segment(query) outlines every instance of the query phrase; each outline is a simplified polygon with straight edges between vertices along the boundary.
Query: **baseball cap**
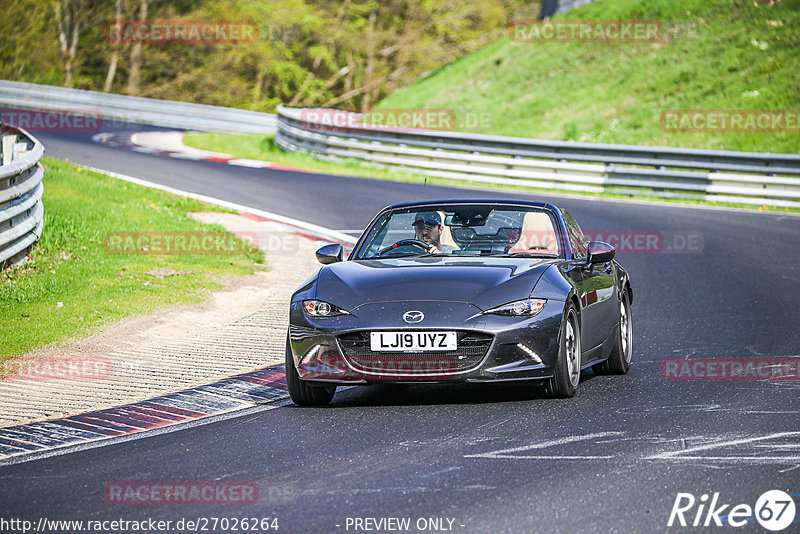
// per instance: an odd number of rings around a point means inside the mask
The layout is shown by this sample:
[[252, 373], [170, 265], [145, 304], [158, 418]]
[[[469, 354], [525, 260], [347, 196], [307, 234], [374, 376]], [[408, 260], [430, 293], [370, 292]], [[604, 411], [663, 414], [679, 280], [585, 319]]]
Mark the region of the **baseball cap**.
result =
[[441, 218], [439, 214], [435, 212], [418, 212], [415, 217], [414, 224], [415, 225], [420, 222], [422, 222], [429, 226], [437, 226], [441, 225]]

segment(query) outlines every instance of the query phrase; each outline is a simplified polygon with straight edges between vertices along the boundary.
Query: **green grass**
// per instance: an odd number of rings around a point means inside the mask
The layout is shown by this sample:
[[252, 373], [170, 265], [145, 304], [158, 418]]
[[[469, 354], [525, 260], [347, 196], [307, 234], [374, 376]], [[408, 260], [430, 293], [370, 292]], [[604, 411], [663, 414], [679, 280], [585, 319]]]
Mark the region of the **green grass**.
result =
[[[743, 109], [800, 110], [800, 0], [601, 0], [558, 16], [563, 19], [655, 19], [663, 22], [664, 34], [663, 42], [643, 44], [612, 43], [519, 43], [504, 39], [448, 65], [385, 98], [377, 108], [410, 108], [453, 109], [461, 130], [545, 139], [678, 147], [792, 153], [800, 153], [800, 133], [669, 133], [662, 131], [660, 119], [663, 111], [678, 109], [736, 110]], [[470, 128], [466, 120], [488, 113], [486, 122]]]
[[634, 195], [606, 191], [602, 193], [585, 193], [557, 190], [485, 183], [478, 185], [466, 181], [436, 177], [432, 177], [373, 166], [356, 159], [348, 158], [337, 161], [322, 161], [307, 153], [283, 151], [274, 141], [272, 135], [250, 134], [192, 133], [185, 136], [183, 141], [186, 145], [205, 150], [227, 153], [239, 158], [257, 159], [324, 173], [408, 182], [507, 190], [524, 191], [543, 194], [552, 193], [608, 198], [629, 199], [725, 207], [780, 212], [800, 212], [800, 209], [724, 202], [709, 202], [704, 200], [679, 198], [663, 198], [648, 194], [646, 189]]
[[[212, 255], [131, 255], [109, 254], [105, 248], [107, 232], [225, 232], [220, 226], [203, 224], [188, 217], [187, 213], [195, 211], [220, 211], [219, 208], [190, 199], [124, 182], [85, 170], [59, 160], [45, 158], [45, 225], [42, 237], [25, 266], [7, 268], [0, 275], [0, 361], [45, 346], [96, 333], [105, 325], [127, 317], [143, 314], [168, 305], [202, 302], [212, 290], [220, 288], [226, 276], [251, 274], [261, 268], [262, 254], [249, 246], [244, 254]], [[187, 273], [161, 279], [146, 273], [156, 268], [168, 268]]]
[[[747, 109], [800, 110], [800, 0], [784, 0], [771, 4], [765, 0], [600, 0], [564, 14], [557, 18], [615, 20], [661, 20], [664, 29], [662, 42], [642, 44], [618, 43], [516, 43], [504, 38], [475, 53], [447, 65], [380, 101], [378, 109], [452, 109], [456, 115], [458, 130], [555, 140], [767, 152], [800, 153], [800, 133], [669, 133], [662, 130], [661, 118], [663, 111], [689, 109], [730, 110]], [[423, 182], [423, 176], [368, 166], [357, 160], [325, 162], [304, 154], [282, 152], [269, 135], [188, 134], [187, 145], [321, 172], [373, 178]], [[636, 199], [781, 211], [799, 211], [794, 209], [688, 199], [663, 199], [642, 191]], [[468, 182], [429, 177], [428, 183], [466, 186]], [[504, 186], [496, 187], [548, 193], [560, 191]], [[608, 192], [596, 196], [627, 199], [631, 195]]]

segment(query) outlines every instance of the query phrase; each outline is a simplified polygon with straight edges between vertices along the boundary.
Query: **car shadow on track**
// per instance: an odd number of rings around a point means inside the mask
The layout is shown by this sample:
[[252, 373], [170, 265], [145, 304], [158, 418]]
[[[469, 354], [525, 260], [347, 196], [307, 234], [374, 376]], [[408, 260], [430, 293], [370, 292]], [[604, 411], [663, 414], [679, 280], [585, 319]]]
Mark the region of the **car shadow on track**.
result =
[[[553, 399], [547, 396], [543, 386], [543, 381], [509, 381], [511, 382], [487, 383], [421, 384], [373, 384], [365, 386], [355, 386], [338, 391], [331, 404], [330, 408], [340, 408], [360, 406], [384, 406], [466, 404], [478, 404], [542, 400], [557, 402], [565, 399]], [[582, 386], [594, 379], [596, 375], [590, 371], [584, 371], [581, 376], [581, 385], [576, 396], [580, 398]]]

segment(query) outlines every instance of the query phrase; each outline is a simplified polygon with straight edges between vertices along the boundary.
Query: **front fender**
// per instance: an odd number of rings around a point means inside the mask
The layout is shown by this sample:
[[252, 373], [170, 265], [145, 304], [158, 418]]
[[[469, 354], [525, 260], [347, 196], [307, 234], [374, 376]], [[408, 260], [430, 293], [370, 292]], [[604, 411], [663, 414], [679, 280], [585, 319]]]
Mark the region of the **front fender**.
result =
[[629, 304], [633, 304], [633, 292], [629, 273], [614, 259], [614, 264], [617, 274], [617, 282], [618, 298], [622, 299], [621, 295], [627, 290], [629, 297]]
[[534, 287], [529, 298], [537, 298], [551, 300], [566, 301], [574, 293], [575, 289], [563, 275], [557, 265], [551, 265], [541, 276]]

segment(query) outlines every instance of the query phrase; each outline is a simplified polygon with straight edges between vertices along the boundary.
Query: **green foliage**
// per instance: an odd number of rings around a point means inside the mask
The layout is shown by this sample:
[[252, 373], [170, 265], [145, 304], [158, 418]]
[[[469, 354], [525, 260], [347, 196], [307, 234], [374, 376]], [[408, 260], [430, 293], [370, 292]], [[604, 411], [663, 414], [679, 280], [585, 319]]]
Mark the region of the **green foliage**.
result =
[[[123, 182], [78, 168], [62, 161], [45, 158], [45, 230], [28, 263], [20, 267], [10, 267], [0, 274], [0, 360], [41, 346], [92, 333], [108, 323], [170, 304], [199, 302], [212, 290], [220, 287], [219, 275], [250, 274], [263, 256], [251, 248], [247, 254], [187, 255], [145, 255], [111, 254], [106, 249], [106, 237], [108, 232], [223, 232], [222, 227], [203, 224], [186, 216], [191, 211], [217, 211], [216, 207], [193, 200]], [[161, 279], [146, 273], [155, 268], [169, 268], [181, 274]]]
[[[511, 42], [502, 36], [509, 21], [535, 17], [539, 3], [526, 0], [401, 0], [385, 2], [374, 0], [148, 0], [148, 19], [255, 21], [259, 30], [257, 42], [246, 44], [148, 44], [143, 46], [139, 95], [270, 111], [279, 103], [359, 109], [374, 107], [454, 109], [462, 130], [553, 139], [796, 153], [800, 148], [800, 133], [671, 133], [661, 130], [661, 112], [673, 109], [800, 109], [800, 0], [599, 0], [559, 16], [566, 19], [655, 19], [663, 22], [663, 41], [649, 44], [558, 43], [540, 44]], [[56, 84], [64, 84], [65, 76], [53, 1], [17, 0], [6, 7], [0, 20], [0, 78]], [[75, 63], [75, 87], [98, 90], [103, 87], [112, 54], [118, 51], [119, 61], [112, 92], [127, 92], [133, 46], [110, 44], [103, 39], [103, 25], [114, 20], [115, 0], [58, 0], [84, 6], [87, 21], [81, 33]], [[120, 0], [123, 20], [136, 19], [142, 0]]]
[[800, 0], [601, 0], [558, 16], [564, 19], [658, 19], [664, 24], [663, 42], [643, 44], [567, 43], [523, 43], [502, 39], [387, 97], [378, 107], [452, 108], [461, 122], [458, 129], [468, 129], [465, 118], [488, 111], [491, 115], [473, 131], [517, 136], [593, 142], [795, 153], [800, 152], [800, 133], [669, 133], [661, 129], [661, 115], [663, 111], [687, 109], [723, 110], [753, 109], [800, 110]]
[[[258, 26], [258, 40], [252, 43], [202, 45], [184, 43], [146, 44], [141, 47], [141, 80], [137, 95], [270, 111], [280, 102], [306, 106], [333, 105], [354, 109], [371, 107], [376, 101], [428, 71], [475, 50], [502, 35], [506, 25], [515, 18], [535, 16], [539, 8], [527, 0], [450, 0], [446, 2], [411, 0], [380, 2], [373, 0], [209, 0], [169, 2], [165, 0], [121, 0], [122, 20], [137, 20], [142, 1], [148, 4], [148, 20], [254, 21]], [[65, 80], [63, 57], [59, 49], [54, 3], [37, 0], [18, 0], [13, 4], [11, 16], [0, 17], [0, 78], [59, 84]], [[75, 62], [75, 87], [98, 90], [103, 88], [112, 55], [117, 51], [119, 59], [112, 92], [127, 93], [134, 46], [130, 44], [117, 45], [105, 41], [103, 27], [115, 20], [115, 0], [57, 0], [63, 4], [79, 6], [87, 21], [81, 32]]]
[[[49, 3], [41, 0], [14, 0], [16, 1], [4, 3], [0, 20], [0, 78], [46, 84], [59, 85], [63, 83], [63, 72], [59, 67], [60, 62], [53, 10]], [[43, 46], [31, 46], [31, 43], [43, 43]]]

